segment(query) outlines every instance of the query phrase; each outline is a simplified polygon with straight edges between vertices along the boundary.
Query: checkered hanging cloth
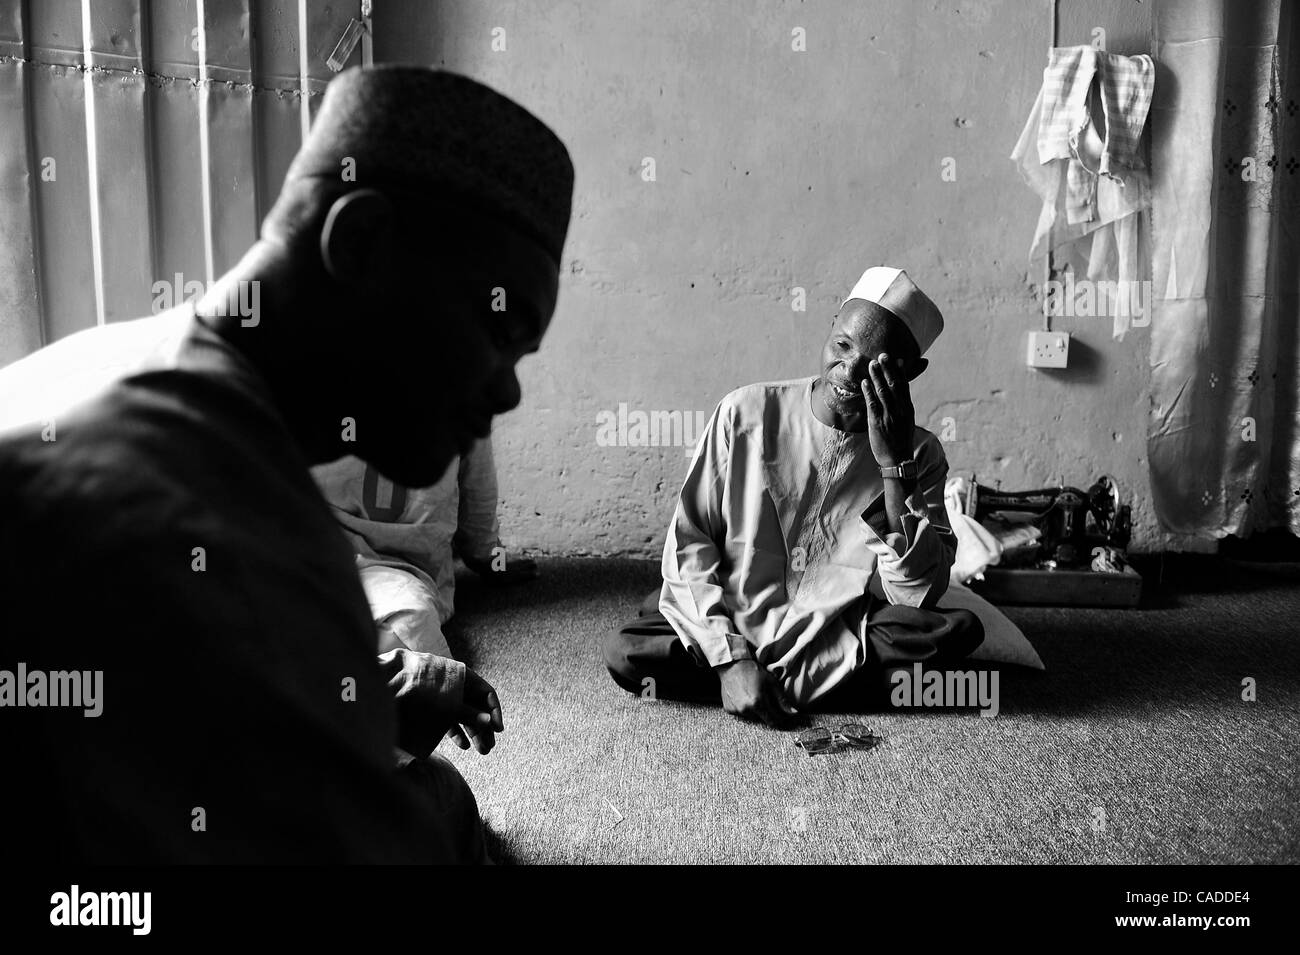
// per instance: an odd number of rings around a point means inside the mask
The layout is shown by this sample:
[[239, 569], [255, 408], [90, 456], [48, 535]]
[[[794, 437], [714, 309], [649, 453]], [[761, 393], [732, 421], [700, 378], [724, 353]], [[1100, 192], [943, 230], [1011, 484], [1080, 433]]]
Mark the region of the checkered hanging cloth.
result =
[[[1149, 55], [1126, 56], [1111, 54], [1084, 45], [1050, 49], [1042, 90], [1043, 98], [1037, 136], [1038, 159], [1042, 165], [1059, 159], [1067, 161], [1067, 220], [1072, 223], [1092, 221], [1096, 214], [1096, 185], [1099, 175], [1118, 181], [1112, 167], [1143, 168], [1139, 147], [1154, 88], [1154, 63]], [[1095, 81], [1099, 86], [1107, 131], [1096, 170], [1089, 168], [1079, 155], [1079, 141], [1091, 122], [1087, 99]]]

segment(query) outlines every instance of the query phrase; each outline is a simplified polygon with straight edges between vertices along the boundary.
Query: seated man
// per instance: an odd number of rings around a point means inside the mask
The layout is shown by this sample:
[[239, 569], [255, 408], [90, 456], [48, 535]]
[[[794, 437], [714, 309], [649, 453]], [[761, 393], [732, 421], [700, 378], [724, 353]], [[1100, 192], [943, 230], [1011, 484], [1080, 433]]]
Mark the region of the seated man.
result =
[[537, 566], [530, 558], [508, 558], [500, 541], [497, 508], [498, 487], [491, 437], [482, 439], [450, 465], [442, 480], [427, 488], [409, 488], [392, 483], [360, 459], [349, 457], [313, 469], [313, 475], [355, 552], [358, 569], [380, 637], [380, 653], [401, 647], [451, 658], [443, 628], [454, 615], [455, 557], [491, 584], [510, 584], [536, 578]]
[[[443, 630], [454, 614], [455, 557], [494, 586], [530, 580], [538, 574], [534, 560], [509, 558], [499, 539], [498, 488], [491, 437], [481, 439], [449, 466], [442, 479], [428, 488], [410, 488], [393, 483], [356, 456], [315, 467], [312, 473], [354, 552], [363, 587], [379, 633], [379, 654], [404, 649], [451, 659], [452, 655]], [[449, 734], [464, 749], [469, 744], [460, 726], [453, 726]], [[464, 665], [448, 659], [447, 668], [464, 670]], [[478, 742], [474, 725], [464, 729]]]
[[[8, 840], [9, 859], [20, 868], [36, 862], [171, 863], [477, 862], [485, 859], [477, 809], [465, 783], [432, 749], [455, 724], [475, 726], [486, 747], [503, 727], [494, 691], [450, 660], [399, 648], [377, 658], [376, 632], [351, 553], [308, 468], [352, 454], [409, 487], [429, 486], [521, 398], [515, 364], [538, 347], [554, 311], [574, 178], [566, 149], [550, 129], [516, 103], [465, 77], [419, 67], [377, 67], [343, 72], [332, 82], [254, 247], [202, 300], [124, 330], [96, 329], [91, 341], [150, 358], [142, 369], [119, 379], [105, 358], [100, 392], [0, 432], [0, 705], [5, 706], [0, 759], [7, 772], [0, 813], [23, 821]], [[251, 316], [226, 307], [239, 283], [257, 283], [261, 307]], [[82, 348], [61, 343], [30, 359], [38, 369], [55, 368]], [[22, 367], [0, 371], [0, 395], [31, 379]]]
[[982, 643], [982, 627], [971, 612], [934, 609], [947, 587], [956, 546], [943, 503], [947, 464], [938, 438], [915, 425], [909, 385], [929, 364], [923, 355], [943, 328], [940, 312], [902, 270], [880, 267], [867, 269], [835, 317], [823, 350], [819, 377], [751, 385], [728, 394], [715, 411], [690, 467], [665, 544], [658, 606], [607, 637], [602, 650], [614, 680], [628, 691], [668, 697], [721, 700], [728, 713], [784, 727], [800, 705], [847, 709], [883, 700], [890, 670], [916, 663], [937, 667], [965, 656]]

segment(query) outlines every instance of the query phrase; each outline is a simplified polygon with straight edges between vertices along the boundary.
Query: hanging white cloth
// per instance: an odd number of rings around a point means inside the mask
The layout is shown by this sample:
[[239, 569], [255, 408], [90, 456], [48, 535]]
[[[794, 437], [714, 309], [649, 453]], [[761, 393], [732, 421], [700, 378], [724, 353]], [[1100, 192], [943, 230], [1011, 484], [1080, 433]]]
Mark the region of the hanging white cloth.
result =
[[[1120, 56], [1081, 46], [1051, 49], [1042, 86], [1011, 157], [1025, 179], [1043, 201], [1029, 257], [1032, 268], [1051, 253], [1058, 269], [1088, 279], [1092, 293], [1081, 316], [1100, 314], [1112, 316], [1114, 337], [1121, 340], [1130, 327], [1149, 323], [1149, 286], [1141, 285], [1148, 257], [1139, 215], [1151, 202], [1150, 182], [1139, 144], [1154, 89], [1154, 64], [1149, 56]], [[1089, 105], [1090, 97], [1099, 100], [1106, 127], [1104, 137], [1097, 131]]]
[[1152, 108], [1153, 224], [1154, 317], [1150, 336], [1151, 414], [1148, 441], [1153, 506], [1165, 531], [1205, 541], [1277, 527], [1300, 533], [1300, 228], [1300, 55], [1300, 18], [1290, 0], [1261, 0], [1247, 4], [1222, 0], [1184, 0], [1156, 5], [1154, 13], [1155, 51], [1171, 82], [1162, 83]]

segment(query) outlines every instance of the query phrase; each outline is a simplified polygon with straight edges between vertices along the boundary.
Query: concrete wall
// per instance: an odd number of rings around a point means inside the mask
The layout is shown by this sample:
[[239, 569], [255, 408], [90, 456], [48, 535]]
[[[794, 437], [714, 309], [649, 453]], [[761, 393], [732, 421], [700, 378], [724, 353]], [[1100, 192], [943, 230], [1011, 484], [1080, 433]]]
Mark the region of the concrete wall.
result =
[[[1149, 504], [1145, 445], [1148, 373], [1145, 331], [1112, 342], [1109, 319], [1058, 318], [1053, 326], [1073, 333], [1071, 368], [1051, 374], [1024, 366], [1024, 335], [1042, 321], [1026, 259], [1039, 205], [1008, 159], [1038, 90], [1051, 36], [1051, 0], [858, 1], [628, 0], [610, 4], [562, 0], [423, 2], [377, 3], [376, 60], [440, 65], [477, 77], [516, 98], [553, 125], [571, 148], [577, 170], [577, 193], [558, 313], [542, 352], [521, 365], [525, 404], [497, 425], [506, 541], [551, 554], [657, 554], [688, 459], [682, 447], [601, 446], [598, 416], [619, 410], [709, 412], [724, 393], [740, 384], [814, 374], [822, 340], [839, 300], [867, 264], [905, 266], [944, 311], [948, 326], [914, 392], [919, 422], [939, 433], [950, 416], [957, 434], [945, 444], [953, 470], [1014, 490], [1064, 480], [1086, 486], [1099, 472], [1113, 473], [1134, 499], [1135, 548], [1164, 547]], [[1112, 53], [1149, 52], [1150, 6], [1125, 0], [1060, 0], [1059, 44], [1088, 43], [1099, 26]], [[807, 289], [807, 311], [791, 309], [795, 286]], [[806, 53], [791, 50], [794, 28], [806, 30]], [[945, 156], [956, 161], [956, 182], [940, 178]], [[643, 181], [644, 157], [655, 159], [655, 182]], [[504, 29], [505, 51], [493, 51], [494, 28]]]

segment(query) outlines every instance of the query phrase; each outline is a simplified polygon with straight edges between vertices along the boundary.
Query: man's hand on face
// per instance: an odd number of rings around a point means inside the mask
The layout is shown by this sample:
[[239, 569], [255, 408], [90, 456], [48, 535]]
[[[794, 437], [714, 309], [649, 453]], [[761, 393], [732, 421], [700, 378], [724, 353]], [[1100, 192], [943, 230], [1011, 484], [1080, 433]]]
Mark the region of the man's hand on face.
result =
[[861, 385], [867, 409], [870, 447], [880, 467], [894, 467], [913, 456], [914, 411], [907, 379], [888, 353], [882, 353], [868, 364], [868, 376]]
[[466, 751], [471, 745], [480, 754], [487, 754], [495, 745], [495, 733], [504, 731], [504, 726], [500, 703], [493, 687], [474, 671], [466, 668], [463, 698], [461, 705], [448, 715], [454, 721], [444, 736]]
[[769, 671], [755, 660], [738, 660], [718, 668], [724, 710], [745, 720], [760, 721], [775, 728], [786, 728], [794, 723], [797, 712], [785, 699], [779, 683]]

